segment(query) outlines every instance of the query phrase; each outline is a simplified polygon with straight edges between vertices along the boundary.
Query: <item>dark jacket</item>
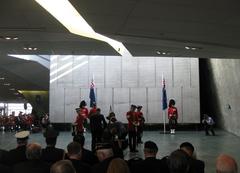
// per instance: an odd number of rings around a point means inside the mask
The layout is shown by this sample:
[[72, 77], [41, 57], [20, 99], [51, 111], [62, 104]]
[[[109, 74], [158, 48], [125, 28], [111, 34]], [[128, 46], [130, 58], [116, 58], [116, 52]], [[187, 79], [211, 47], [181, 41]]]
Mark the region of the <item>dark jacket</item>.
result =
[[166, 172], [165, 168], [164, 168], [161, 160], [157, 159], [154, 157], [149, 157], [144, 160], [137, 162], [133, 165], [131, 171], [132, 169], [132, 173], [164, 173]]
[[41, 159], [46, 162], [52, 164], [53, 164], [58, 161], [63, 159], [64, 157], [64, 153], [66, 152], [62, 149], [57, 148], [53, 147], [50, 147], [48, 146], [44, 149], [42, 149], [42, 154]]
[[109, 157], [111, 158], [108, 158], [94, 165], [91, 170], [92, 172], [93, 173], [106, 173], [109, 165], [112, 160], [114, 157]]
[[194, 159], [191, 158], [190, 161], [190, 168], [189, 173], [204, 173], [204, 171], [205, 165], [203, 161]]
[[6, 164], [11, 165], [9, 166], [22, 162], [27, 161], [26, 154], [26, 146], [24, 145], [25, 146], [20, 146], [16, 148], [9, 151], [6, 156]]
[[92, 152], [88, 150], [83, 148], [82, 152], [82, 156], [81, 160], [85, 163], [86, 163], [92, 166], [97, 163], [98, 163], [98, 160], [97, 156], [92, 153]]
[[76, 173], [90, 173], [91, 171], [90, 165], [87, 164], [79, 160], [71, 159], [69, 159], [72, 163], [76, 171]]
[[50, 171], [50, 165], [40, 160], [31, 160], [23, 162], [22, 162], [15, 165], [14, 165], [13, 169], [13, 173], [49, 173]]

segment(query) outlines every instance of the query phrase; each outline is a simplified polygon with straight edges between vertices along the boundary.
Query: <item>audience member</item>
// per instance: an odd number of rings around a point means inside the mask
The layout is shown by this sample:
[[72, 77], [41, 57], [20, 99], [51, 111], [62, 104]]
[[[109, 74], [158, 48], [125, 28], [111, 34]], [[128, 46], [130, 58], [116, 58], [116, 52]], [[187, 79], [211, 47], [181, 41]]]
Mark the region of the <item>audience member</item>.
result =
[[107, 171], [107, 173], [130, 173], [130, 171], [127, 164], [124, 160], [119, 158], [116, 158], [112, 160], [109, 165]]
[[68, 157], [75, 169], [77, 173], [90, 173], [90, 165], [87, 164], [81, 161], [81, 145], [77, 142], [70, 142], [72, 143], [68, 144], [67, 149], [68, 153]]
[[30, 134], [30, 132], [28, 131], [23, 131], [16, 133], [15, 136], [17, 140], [17, 148], [10, 150], [6, 156], [6, 163], [9, 165], [13, 165], [17, 163], [22, 162], [27, 160], [26, 156], [25, 152], [26, 154], [26, 147], [28, 143], [28, 138]]
[[216, 162], [216, 173], [238, 173], [238, 168], [237, 163], [234, 158], [230, 156], [225, 154], [222, 154], [218, 156]]
[[145, 160], [140, 161], [135, 164], [131, 165], [133, 166], [131, 169], [132, 173], [145, 173], [149, 172], [154, 173], [165, 172], [165, 169], [163, 165], [162, 164], [161, 160], [157, 159], [156, 156], [158, 151], [158, 147], [157, 146], [154, 142], [150, 141], [146, 141], [144, 145], [144, 154]]
[[19, 163], [15, 164], [13, 168], [13, 172], [16, 173], [49, 173], [50, 167], [50, 165], [42, 161], [41, 160], [41, 147], [40, 145], [36, 143], [31, 143], [33, 144], [29, 144], [26, 149], [26, 153], [27, 161], [26, 161]]
[[73, 140], [74, 142], [78, 142], [81, 146], [82, 151], [82, 155], [81, 160], [86, 163], [90, 165], [94, 165], [94, 164], [98, 163], [98, 159], [96, 155], [93, 154], [93, 152], [84, 148], [85, 141], [85, 137], [82, 135], [78, 135], [74, 136]]
[[60, 149], [55, 147], [57, 140], [57, 136], [59, 135], [58, 131], [57, 131], [52, 127], [47, 127], [46, 131], [43, 134], [44, 137], [47, 145], [45, 149], [42, 149], [42, 160], [43, 160], [51, 164], [55, 163], [57, 161], [64, 159], [65, 153], [66, 152], [62, 149]]
[[52, 165], [51, 170], [50, 168], [50, 173], [76, 173], [76, 171], [71, 162], [72, 161], [66, 160], [62, 160], [60, 161], [59, 161]]
[[192, 144], [188, 142], [185, 142], [180, 145], [180, 149], [187, 153], [190, 158], [189, 163], [190, 161], [190, 168], [189, 173], [204, 173], [204, 169], [205, 165], [203, 161], [195, 159], [193, 156], [194, 150], [194, 148]]
[[169, 171], [171, 173], [188, 173], [189, 169], [189, 156], [183, 151], [179, 149], [175, 151], [171, 153], [171, 154], [168, 159], [168, 163]]
[[92, 167], [92, 173], [106, 173], [109, 165], [111, 161], [114, 157], [112, 156], [114, 156], [113, 152], [112, 145], [108, 143], [100, 143], [96, 145], [96, 153], [98, 158], [100, 162], [98, 163]]

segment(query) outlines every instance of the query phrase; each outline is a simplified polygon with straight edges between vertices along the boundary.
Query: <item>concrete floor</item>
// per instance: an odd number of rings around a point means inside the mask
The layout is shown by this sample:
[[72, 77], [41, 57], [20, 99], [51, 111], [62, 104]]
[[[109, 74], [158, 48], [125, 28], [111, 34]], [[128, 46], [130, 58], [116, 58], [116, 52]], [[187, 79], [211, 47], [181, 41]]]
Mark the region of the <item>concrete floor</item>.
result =
[[[240, 161], [240, 138], [224, 131], [217, 131], [217, 136], [205, 136], [203, 131], [177, 131], [176, 135], [164, 134], [160, 134], [159, 131], [145, 131], [144, 134], [143, 141], [151, 140], [157, 143], [159, 150], [158, 157], [160, 158], [164, 156], [168, 155], [173, 151], [178, 148], [181, 143], [186, 141], [190, 142], [194, 145], [196, 152], [197, 158], [201, 159], [201, 160], [205, 161], [205, 173], [211, 173], [215, 172], [215, 160], [217, 156], [221, 153], [226, 153], [232, 155], [237, 161], [239, 165]], [[0, 148], [8, 150], [13, 148], [17, 145], [14, 137], [14, 133], [6, 132], [0, 132]], [[57, 147], [61, 148], [66, 149], [67, 144], [72, 141], [72, 137], [70, 132], [61, 132], [57, 142]], [[30, 142], [36, 142], [40, 143], [45, 148], [45, 143], [44, 138], [40, 132], [36, 134], [31, 134], [30, 138]], [[128, 148], [125, 152], [125, 160], [136, 156], [143, 157], [142, 148], [143, 150], [143, 145], [139, 145], [138, 148], [139, 152], [136, 154], [129, 153]], [[91, 140], [91, 133], [85, 133], [86, 141], [86, 148], [90, 148]]]

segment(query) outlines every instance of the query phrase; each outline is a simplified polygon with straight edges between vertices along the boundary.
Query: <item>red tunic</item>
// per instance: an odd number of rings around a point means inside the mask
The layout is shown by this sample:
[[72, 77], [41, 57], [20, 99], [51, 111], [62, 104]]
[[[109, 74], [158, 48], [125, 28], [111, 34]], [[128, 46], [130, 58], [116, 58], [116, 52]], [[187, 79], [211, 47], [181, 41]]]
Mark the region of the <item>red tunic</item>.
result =
[[173, 106], [171, 107], [169, 107], [168, 110], [168, 119], [172, 118], [174, 115], [176, 119], [178, 119], [178, 115], [177, 108]]
[[128, 122], [128, 130], [131, 131], [135, 131], [136, 129], [135, 128], [138, 122], [138, 118], [136, 114], [136, 112], [135, 112], [130, 111], [126, 113], [126, 115]]
[[88, 109], [86, 108], [81, 108], [76, 118], [75, 124], [76, 122], [77, 126], [77, 131], [81, 133], [85, 132], [84, 131], [84, 126], [83, 125], [84, 121], [88, 116]]

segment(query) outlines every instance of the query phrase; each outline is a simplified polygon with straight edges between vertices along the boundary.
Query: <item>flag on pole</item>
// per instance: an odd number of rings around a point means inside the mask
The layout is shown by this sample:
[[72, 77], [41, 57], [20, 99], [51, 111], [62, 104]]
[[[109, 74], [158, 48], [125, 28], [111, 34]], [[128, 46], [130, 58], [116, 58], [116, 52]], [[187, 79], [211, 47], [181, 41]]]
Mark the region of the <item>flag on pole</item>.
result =
[[165, 82], [165, 78], [162, 77], [162, 110], [163, 110], [167, 109], [168, 105], [167, 104], [167, 98], [166, 87], [165, 89], [166, 85]]
[[113, 112], [112, 110], [112, 106], [110, 104], [109, 113], [109, 114]]
[[95, 86], [93, 78], [92, 78], [90, 86], [90, 91], [89, 95], [90, 101], [90, 107], [91, 107], [95, 106], [93, 105], [96, 104], [96, 101], [94, 88]]

